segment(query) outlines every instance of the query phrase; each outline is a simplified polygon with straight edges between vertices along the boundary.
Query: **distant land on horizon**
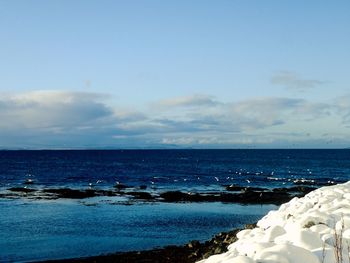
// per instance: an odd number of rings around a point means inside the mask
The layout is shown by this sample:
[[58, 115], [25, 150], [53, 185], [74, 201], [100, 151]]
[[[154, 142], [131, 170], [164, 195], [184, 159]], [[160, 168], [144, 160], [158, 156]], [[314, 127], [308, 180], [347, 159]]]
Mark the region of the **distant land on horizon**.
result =
[[75, 147], [73, 148], [0, 148], [0, 151], [104, 151], [102, 150], [111, 151], [121, 151], [146, 150], [150, 150], [154, 151], [159, 150], [350, 150], [350, 147], [344, 148], [291, 148], [293, 147], [287, 148], [288, 147], [282, 148], [260, 148], [256, 147], [236, 148], [219, 148], [211, 147], [213, 148], [205, 147], [201, 148], [191, 147], [147, 147], [125, 147], [123, 148], [109, 147], [93, 148]]

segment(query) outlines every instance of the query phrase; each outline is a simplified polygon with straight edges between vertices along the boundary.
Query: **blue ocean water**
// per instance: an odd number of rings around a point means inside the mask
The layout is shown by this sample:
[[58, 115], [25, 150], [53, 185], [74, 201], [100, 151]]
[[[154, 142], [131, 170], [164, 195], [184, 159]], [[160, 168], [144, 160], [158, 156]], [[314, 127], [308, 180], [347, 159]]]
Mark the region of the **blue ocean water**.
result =
[[67, 186], [78, 187], [86, 187], [91, 183], [100, 187], [111, 187], [117, 182], [132, 186], [144, 185], [157, 189], [179, 189], [216, 190], [221, 189], [224, 184], [232, 184], [252, 186], [277, 187], [283, 185], [292, 185], [294, 181], [302, 179], [315, 181], [313, 183], [321, 185], [330, 181], [340, 182], [348, 180], [350, 173], [350, 150], [344, 150], [113, 150], [41, 151], [0, 151], [0, 188], [21, 185], [28, 178], [34, 179], [37, 187]]
[[93, 206], [85, 206], [73, 200], [39, 201], [17, 200], [0, 200], [0, 262], [45, 260], [99, 255], [103, 253], [148, 249], [168, 245], [182, 245], [194, 239], [204, 241], [210, 239], [214, 234], [240, 227], [248, 222], [254, 222], [268, 211], [274, 209], [275, 205], [265, 205], [245, 206], [232, 204], [228, 205], [217, 203], [177, 203], [136, 204], [131, 206], [117, 205], [101, 202]]
[[[58, 187], [110, 189], [118, 182], [131, 186], [147, 185], [147, 191], [160, 192], [167, 190], [196, 191], [201, 192], [224, 191], [223, 185], [234, 184], [244, 186], [258, 186], [271, 188], [291, 186], [297, 183], [319, 186], [333, 182], [349, 181], [350, 169], [350, 150], [107, 150], [81, 151], [78, 151], [0, 151], [0, 190], [5, 192], [8, 187], [23, 186], [26, 179], [32, 179], [35, 183], [28, 187], [41, 189], [52, 187]], [[194, 239], [203, 240], [209, 239], [216, 233], [254, 222], [276, 206], [272, 205], [264, 205], [244, 206], [236, 204], [210, 203], [148, 203], [138, 202], [133, 205], [127, 206], [119, 203], [125, 197], [95, 197], [81, 200], [60, 199], [56, 200], [41, 200], [0, 198], [0, 261], [27, 261], [87, 256], [113, 252], [146, 249], [172, 244], [182, 244]]]

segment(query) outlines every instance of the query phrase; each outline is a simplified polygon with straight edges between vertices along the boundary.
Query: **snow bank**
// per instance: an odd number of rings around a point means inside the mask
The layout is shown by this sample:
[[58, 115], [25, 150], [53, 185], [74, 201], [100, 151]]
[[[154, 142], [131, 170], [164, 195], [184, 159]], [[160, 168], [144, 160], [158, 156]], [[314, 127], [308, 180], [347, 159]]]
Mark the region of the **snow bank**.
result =
[[200, 261], [200, 263], [317, 263], [350, 263], [349, 251], [350, 241], [350, 181], [344, 184], [320, 188], [308, 194], [302, 198], [295, 198], [281, 206], [278, 211], [271, 211], [257, 223], [257, 227], [253, 229], [248, 229], [240, 231], [237, 235], [238, 241], [228, 246], [228, 252], [221, 254], [212, 256], [207, 259]]

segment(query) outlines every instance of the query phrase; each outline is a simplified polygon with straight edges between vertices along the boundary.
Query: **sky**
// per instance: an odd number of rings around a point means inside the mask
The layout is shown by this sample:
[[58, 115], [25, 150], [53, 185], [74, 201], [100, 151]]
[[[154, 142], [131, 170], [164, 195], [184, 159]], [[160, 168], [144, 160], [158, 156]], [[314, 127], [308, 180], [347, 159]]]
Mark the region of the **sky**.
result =
[[85, 0], [0, 0], [0, 149], [123, 148], [350, 148], [350, 2], [346, 0], [333, 1], [329, 0], [254, 0], [182, 0], [172, 1], [150, 0], [111, 1]]

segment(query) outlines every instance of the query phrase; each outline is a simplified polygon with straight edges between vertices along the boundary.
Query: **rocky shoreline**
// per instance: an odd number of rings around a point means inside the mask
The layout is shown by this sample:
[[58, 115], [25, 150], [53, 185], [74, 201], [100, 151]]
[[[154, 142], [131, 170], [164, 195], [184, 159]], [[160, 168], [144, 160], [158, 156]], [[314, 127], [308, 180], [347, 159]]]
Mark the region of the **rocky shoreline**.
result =
[[[91, 257], [59, 260], [39, 261], [42, 263], [46, 262], [49, 263], [66, 263], [70, 262], [95, 263], [111, 262], [120, 263], [151, 263], [149, 262], [158, 263], [175, 263], [179, 262], [184, 263], [193, 263], [211, 256], [212, 255], [223, 253], [227, 251], [227, 246], [237, 240], [236, 234], [243, 229], [235, 229], [227, 232], [222, 232], [216, 235], [210, 240], [204, 242], [200, 242], [195, 240], [181, 246], [167, 246], [163, 248], [140, 251], [125, 252], [103, 255]], [[244, 229], [253, 229], [257, 224], [247, 224]]]
[[[22, 198], [51, 200], [64, 198], [69, 199], [84, 199], [94, 197], [126, 197], [129, 201], [134, 202], [140, 201], [147, 202], [221, 202], [228, 203], [251, 204], [274, 204], [278, 205], [288, 201], [294, 197], [300, 197], [316, 189], [316, 187], [304, 186], [299, 185], [287, 188], [280, 188], [270, 189], [255, 187], [244, 187], [233, 185], [225, 185], [223, 191], [213, 192], [194, 192], [172, 191], [165, 191], [157, 193], [145, 191], [144, 189], [138, 188], [119, 187], [106, 190], [90, 188], [86, 189], [58, 188], [49, 188], [39, 189], [27, 187], [12, 187], [0, 193], [0, 198]], [[130, 202], [125, 203], [130, 204]]]

